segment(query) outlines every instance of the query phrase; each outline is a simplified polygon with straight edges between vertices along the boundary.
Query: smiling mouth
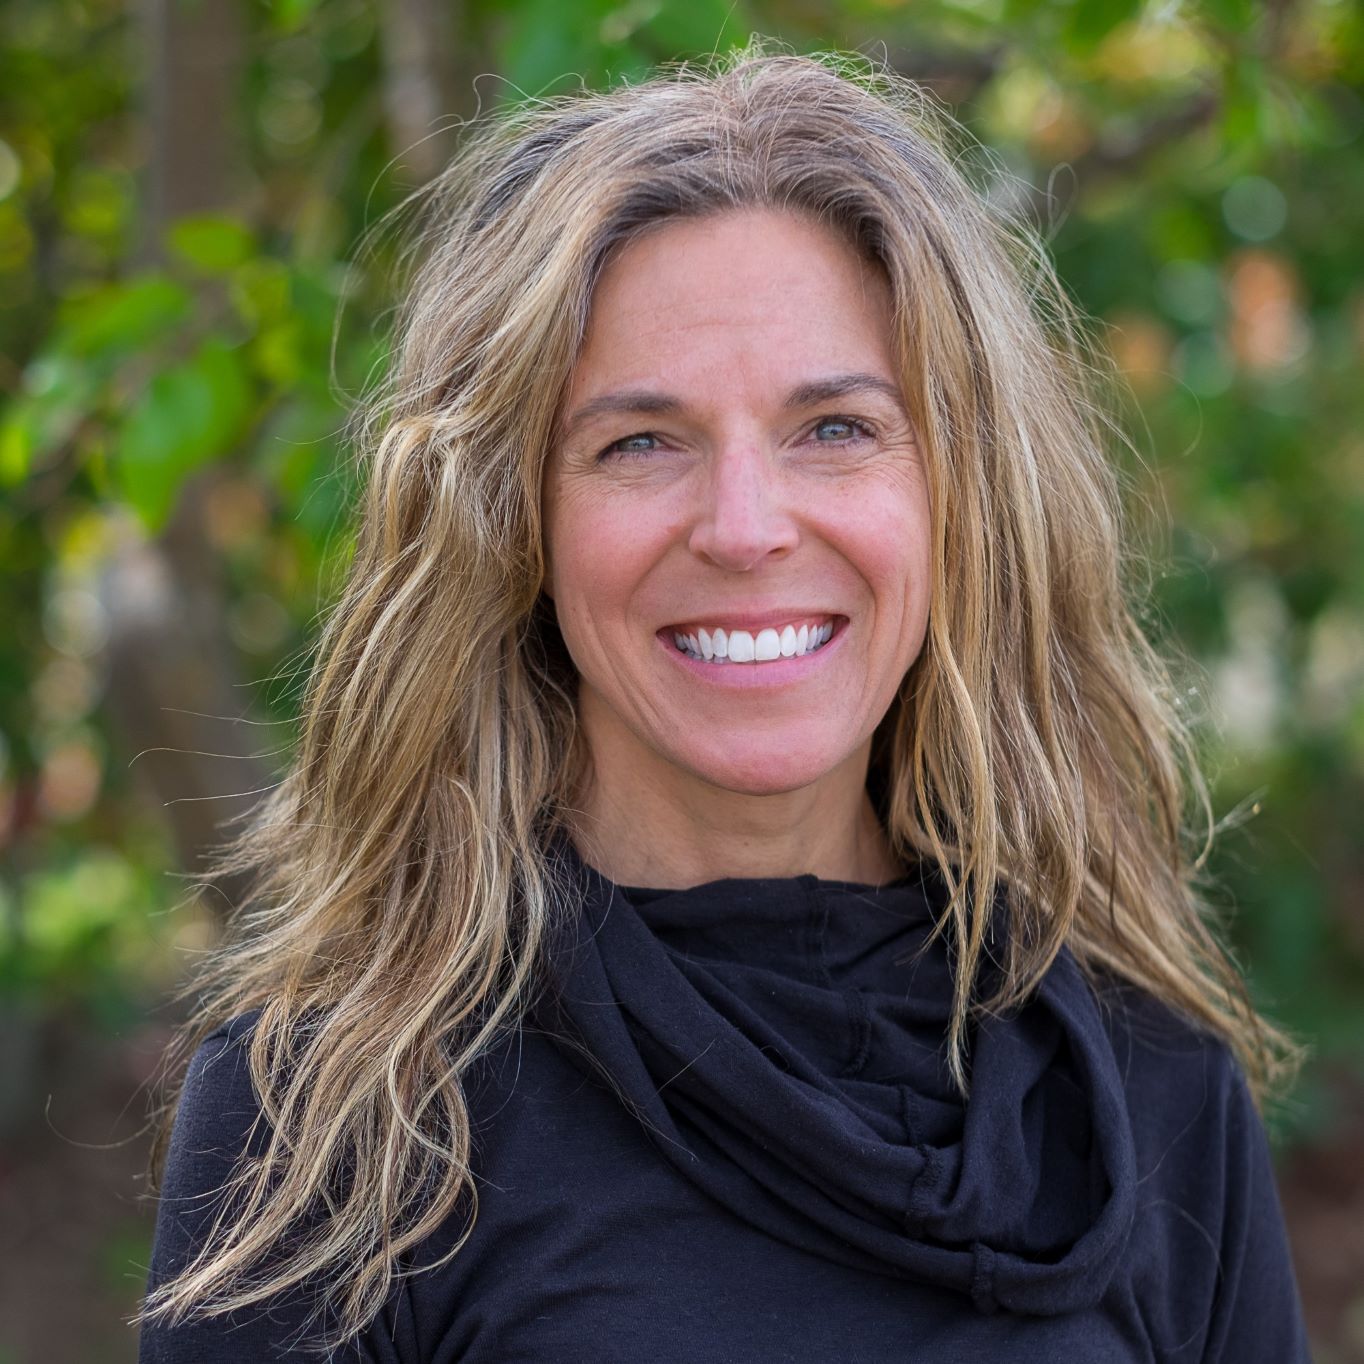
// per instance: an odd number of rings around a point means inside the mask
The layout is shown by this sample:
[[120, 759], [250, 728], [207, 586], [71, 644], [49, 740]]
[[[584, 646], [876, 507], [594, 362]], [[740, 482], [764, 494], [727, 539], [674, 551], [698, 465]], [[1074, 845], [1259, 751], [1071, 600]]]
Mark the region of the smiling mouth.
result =
[[726, 631], [722, 626], [711, 630], [700, 628], [687, 633], [671, 631], [671, 638], [678, 651], [695, 660], [715, 664], [759, 664], [816, 653], [827, 644], [835, 629], [835, 616], [792, 621], [781, 628], [766, 628], [756, 632], [740, 629]]

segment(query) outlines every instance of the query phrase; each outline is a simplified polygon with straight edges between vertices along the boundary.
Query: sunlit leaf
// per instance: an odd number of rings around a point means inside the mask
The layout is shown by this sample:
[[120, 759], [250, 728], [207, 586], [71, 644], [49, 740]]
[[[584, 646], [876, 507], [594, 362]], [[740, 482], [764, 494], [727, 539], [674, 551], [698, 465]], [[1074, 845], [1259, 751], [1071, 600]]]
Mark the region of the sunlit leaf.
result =
[[250, 230], [235, 220], [217, 216], [207, 215], [179, 220], [168, 232], [168, 244], [173, 252], [188, 263], [205, 273], [216, 274], [228, 272], [251, 258], [256, 249], [256, 242]]
[[276, 27], [285, 32], [292, 32], [303, 26], [319, 8], [321, 0], [268, 0], [267, 8], [272, 22]]
[[26, 370], [22, 390], [6, 410], [0, 426], [0, 481], [12, 485], [26, 478], [31, 466], [70, 440], [80, 423], [88, 417], [103, 380], [91, 363], [58, 353], [33, 361]]
[[19, 413], [7, 412], [3, 421], [0, 421], [0, 486], [13, 486], [23, 481], [27, 475], [33, 452], [33, 443], [30, 429]]

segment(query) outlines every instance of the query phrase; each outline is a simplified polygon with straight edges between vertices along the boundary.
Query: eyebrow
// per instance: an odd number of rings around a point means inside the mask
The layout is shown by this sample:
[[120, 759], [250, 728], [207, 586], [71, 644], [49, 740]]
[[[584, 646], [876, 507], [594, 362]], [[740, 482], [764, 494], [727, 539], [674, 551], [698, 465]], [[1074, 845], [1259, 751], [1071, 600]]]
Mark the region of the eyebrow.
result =
[[[563, 425], [561, 438], [567, 440], [589, 421], [607, 413], [633, 413], [655, 415], [674, 415], [684, 410], [686, 403], [673, 395], [651, 390], [624, 390], [596, 397], [583, 404]], [[880, 376], [864, 372], [851, 372], [826, 377], [797, 385], [787, 395], [781, 407], [788, 411], [797, 410], [856, 393], [876, 391], [902, 407], [903, 399], [899, 387]]]

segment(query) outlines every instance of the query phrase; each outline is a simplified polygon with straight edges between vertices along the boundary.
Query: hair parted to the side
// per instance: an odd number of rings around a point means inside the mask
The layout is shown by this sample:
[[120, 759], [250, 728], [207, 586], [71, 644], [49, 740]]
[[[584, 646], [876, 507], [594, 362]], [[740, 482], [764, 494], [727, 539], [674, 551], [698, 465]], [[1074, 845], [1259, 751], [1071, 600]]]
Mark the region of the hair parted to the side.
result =
[[[400, 1257], [461, 1207], [477, 1214], [462, 1074], [534, 999], [548, 928], [569, 905], [547, 860], [546, 836], [573, 807], [584, 760], [574, 718], [574, 677], [541, 591], [540, 479], [599, 270], [612, 248], [658, 222], [757, 206], [802, 213], [830, 226], [882, 267], [893, 291], [896, 353], [929, 480], [934, 540], [929, 635], [877, 737], [873, 757], [892, 847], [939, 862], [955, 895], [945, 921], [957, 972], [950, 1055], [964, 1091], [971, 1015], [1023, 1000], [1064, 943], [1090, 971], [1141, 986], [1230, 1044], [1260, 1096], [1288, 1074], [1294, 1048], [1257, 1014], [1213, 931], [1198, 885], [1212, 832], [1209, 798], [1164, 664], [1138, 625], [1116, 477], [1080, 326], [1035, 239], [998, 215], [956, 167], [957, 130], [910, 81], [861, 56], [795, 56], [757, 38], [747, 48], [609, 92], [564, 94], [476, 124], [431, 192], [391, 373], [360, 428], [366, 479], [356, 556], [308, 680], [298, 752], [284, 779], [220, 857], [217, 870], [251, 875], [251, 901], [191, 989], [200, 1001], [175, 1050], [180, 1061], [225, 1019], [258, 1008], [248, 1059], [269, 1129], [262, 1153], [239, 1164], [225, 1216], [197, 1258], [146, 1300], [137, 1320], [173, 1321], [246, 1307], [303, 1282], [326, 1282], [335, 1344], [368, 1323], [389, 1293]], [[984, 991], [991, 915], [1009, 913], [999, 989]], [[154, 1165], [161, 1162], [176, 1100], [165, 1107]], [[317, 1206], [329, 1211], [305, 1238], [291, 1234]]]

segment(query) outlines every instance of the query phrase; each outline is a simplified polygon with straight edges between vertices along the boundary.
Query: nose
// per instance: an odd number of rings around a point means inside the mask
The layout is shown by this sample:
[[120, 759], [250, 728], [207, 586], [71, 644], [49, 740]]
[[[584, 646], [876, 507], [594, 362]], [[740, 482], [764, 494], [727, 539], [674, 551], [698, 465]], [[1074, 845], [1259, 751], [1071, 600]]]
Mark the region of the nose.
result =
[[727, 446], [709, 464], [702, 506], [694, 524], [688, 543], [692, 552], [721, 568], [737, 572], [749, 571], [770, 556], [787, 554], [798, 542], [798, 530], [777, 474], [759, 443], [748, 441]]

